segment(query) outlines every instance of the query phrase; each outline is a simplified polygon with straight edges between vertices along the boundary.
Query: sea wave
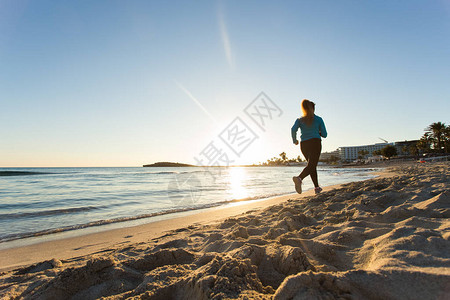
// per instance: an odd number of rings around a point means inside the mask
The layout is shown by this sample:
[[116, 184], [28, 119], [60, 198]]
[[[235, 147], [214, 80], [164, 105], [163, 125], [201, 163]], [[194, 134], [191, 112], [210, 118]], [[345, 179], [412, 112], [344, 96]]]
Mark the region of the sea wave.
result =
[[35, 175], [43, 175], [50, 174], [54, 174], [56, 173], [44, 172], [26, 171], [0, 171], [0, 176], [18, 176]]
[[[172, 214], [189, 211], [193, 211], [221, 206], [233, 203], [264, 199], [272, 197], [290, 194], [291, 193], [272, 193], [258, 196], [235, 199], [224, 201], [179, 208], [175, 208], [153, 213], [144, 214], [133, 216], [99, 220], [86, 223], [49, 229], [38, 231], [12, 234], [0, 236], [0, 243], [26, 238], [42, 236], [51, 234], [82, 229], [96, 226], [100, 226], [115, 223], [131, 221], [147, 218], [150, 218], [163, 215]], [[101, 207], [85, 207], [96, 209]], [[36, 214], [41, 214], [45, 212], [40, 212]], [[63, 210], [58, 210], [62, 212]]]
[[179, 174], [179, 172], [175, 171], [162, 171], [160, 172], [149, 172], [145, 174], [163, 175], [174, 174]]
[[12, 213], [4, 214], [0, 214], [0, 220], [12, 219], [19, 218], [26, 218], [37, 217], [54, 215], [65, 214], [75, 213], [82, 212], [104, 208], [105, 207], [99, 206], [87, 206], [83, 207], [78, 207], [59, 209], [41, 211], [31, 212]]
[[194, 170], [190, 171], [167, 171], [149, 172], [137, 172], [132, 175], [146, 175], [150, 174], [155, 175], [165, 175], [176, 174], [174, 175], [180, 174], [184, 174], [199, 173], [206, 172], [208, 171], [200, 170]]

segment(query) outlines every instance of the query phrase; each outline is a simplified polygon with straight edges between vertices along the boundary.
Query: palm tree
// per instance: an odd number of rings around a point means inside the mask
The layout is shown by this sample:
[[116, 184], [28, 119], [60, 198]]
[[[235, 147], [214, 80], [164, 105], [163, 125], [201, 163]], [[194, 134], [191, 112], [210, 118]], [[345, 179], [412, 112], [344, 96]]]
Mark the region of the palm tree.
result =
[[425, 132], [423, 136], [420, 139], [417, 144], [417, 148], [422, 151], [421, 152], [421, 153], [425, 153], [429, 151], [430, 149], [430, 145], [433, 141], [433, 139], [430, 133], [431, 132]]
[[414, 145], [411, 145], [407, 148], [409, 148], [408, 150], [409, 154], [416, 156], [417, 156], [418, 152], [417, 144], [412, 144]]
[[372, 155], [375, 156], [381, 155], [381, 150], [376, 150], [372, 152]]
[[280, 153], [279, 155], [281, 158], [284, 163], [287, 159], [286, 153], [284, 152]]
[[450, 143], [450, 125], [448, 125], [444, 130], [443, 134], [444, 140], [444, 148], [446, 153], [449, 153]]
[[442, 147], [441, 145], [444, 138], [444, 136], [443, 135], [446, 128], [446, 127], [445, 123], [440, 122], [436, 122], [429, 125], [426, 129], [426, 131], [430, 133], [436, 141], [437, 142], [435, 146], [436, 146], [438, 152], [440, 152], [442, 151]]
[[409, 147], [406, 145], [402, 147], [401, 152], [404, 154], [409, 155], [410, 153], [410, 147]]
[[364, 158], [368, 153], [369, 155], [369, 151], [365, 150], [361, 150], [357, 152], [359, 153], [357, 154], [359, 154], [361, 158], [359, 159]]
[[390, 159], [390, 157], [398, 155], [397, 154], [397, 150], [394, 146], [390, 145], [388, 145], [382, 149], [381, 150], [382, 155]]

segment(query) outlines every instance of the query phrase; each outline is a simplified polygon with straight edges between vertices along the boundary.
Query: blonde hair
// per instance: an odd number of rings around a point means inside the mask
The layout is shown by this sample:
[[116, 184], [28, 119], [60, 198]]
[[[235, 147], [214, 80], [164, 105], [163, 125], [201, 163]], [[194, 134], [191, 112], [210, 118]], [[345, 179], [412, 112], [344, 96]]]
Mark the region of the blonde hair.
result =
[[302, 114], [302, 119], [307, 125], [311, 125], [314, 119], [314, 117], [315, 103], [307, 99], [303, 99], [301, 104]]

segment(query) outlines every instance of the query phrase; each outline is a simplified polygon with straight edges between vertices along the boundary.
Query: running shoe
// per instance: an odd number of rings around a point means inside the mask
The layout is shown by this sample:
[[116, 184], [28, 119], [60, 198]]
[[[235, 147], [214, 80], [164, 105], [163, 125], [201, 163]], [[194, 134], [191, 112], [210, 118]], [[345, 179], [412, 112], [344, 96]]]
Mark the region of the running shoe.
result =
[[300, 177], [294, 176], [293, 179], [295, 185], [295, 189], [298, 194], [301, 194], [302, 193], [302, 189], [301, 185], [302, 183], [302, 179]]
[[322, 192], [322, 188], [320, 187], [316, 187], [315, 190], [315, 194], [318, 194]]

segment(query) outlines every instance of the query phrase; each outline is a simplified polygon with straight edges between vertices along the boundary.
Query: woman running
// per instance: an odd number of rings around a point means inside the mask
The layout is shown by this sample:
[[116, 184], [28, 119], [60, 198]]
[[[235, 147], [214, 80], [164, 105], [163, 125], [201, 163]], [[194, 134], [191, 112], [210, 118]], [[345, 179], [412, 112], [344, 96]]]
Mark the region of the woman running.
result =
[[294, 144], [298, 146], [297, 133], [298, 129], [301, 128], [300, 147], [302, 152], [307, 161], [307, 165], [303, 170], [299, 176], [292, 177], [293, 179], [297, 193], [301, 194], [302, 190], [301, 186], [304, 178], [310, 175], [314, 185], [316, 194], [320, 193], [322, 190], [318, 183], [317, 171], [316, 169], [319, 159], [321, 151], [321, 137], [326, 138], [327, 136], [327, 132], [322, 118], [314, 114], [315, 110], [315, 103], [306, 99], [304, 99], [301, 104], [302, 112], [303, 116], [296, 120], [291, 130], [292, 139]]

